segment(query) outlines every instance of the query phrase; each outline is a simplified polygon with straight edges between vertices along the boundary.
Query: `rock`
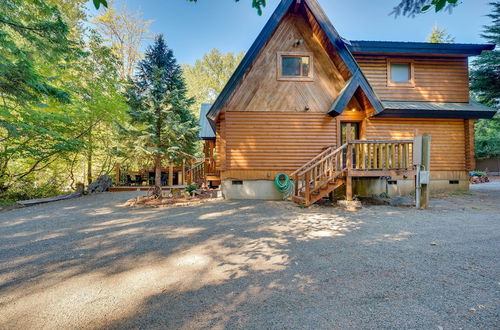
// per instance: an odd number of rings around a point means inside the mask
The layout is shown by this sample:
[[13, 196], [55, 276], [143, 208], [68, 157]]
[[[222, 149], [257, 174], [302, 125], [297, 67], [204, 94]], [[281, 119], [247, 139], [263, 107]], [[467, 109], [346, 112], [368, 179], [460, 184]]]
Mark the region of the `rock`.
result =
[[351, 211], [355, 211], [361, 208], [362, 206], [361, 202], [359, 201], [354, 201], [340, 200], [338, 201], [337, 202], [338, 206], [346, 210]]
[[407, 197], [397, 197], [392, 199], [391, 198], [390, 205], [393, 206], [410, 207], [415, 205], [415, 202], [413, 198]]
[[88, 193], [92, 193], [101, 192], [107, 191], [111, 186], [112, 184], [112, 180], [110, 176], [108, 175], [102, 175], [95, 181], [88, 185], [87, 190]]

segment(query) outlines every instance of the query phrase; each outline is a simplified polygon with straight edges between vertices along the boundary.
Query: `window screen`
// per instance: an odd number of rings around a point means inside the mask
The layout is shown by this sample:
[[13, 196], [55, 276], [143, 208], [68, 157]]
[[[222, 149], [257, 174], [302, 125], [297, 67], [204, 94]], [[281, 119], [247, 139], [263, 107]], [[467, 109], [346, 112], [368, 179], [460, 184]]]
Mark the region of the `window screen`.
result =
[[307, 56], [299, 57], [301, 56], [282, 56], [282, 76], [303, 77], [308, 77], [310, 70], [310, 58]]
[[410, 80], [410, 64], [408, 63], [391, 63], [391, 81], [394, 82], [401, 82], [408, 83]]

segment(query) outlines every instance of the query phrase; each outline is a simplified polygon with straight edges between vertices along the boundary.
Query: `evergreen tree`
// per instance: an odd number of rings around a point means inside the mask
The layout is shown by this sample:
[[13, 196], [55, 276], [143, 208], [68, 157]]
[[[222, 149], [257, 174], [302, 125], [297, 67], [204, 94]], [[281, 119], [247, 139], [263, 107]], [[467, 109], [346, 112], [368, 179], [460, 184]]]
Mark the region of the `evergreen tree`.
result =
[[152, 156], [155, 170], [155, 187], [154, 194], [157, 198], [161, 196], [161, 165], [162, 159], [167, 158], [171, 161], [175, 160], [181, 152], [190, 153], [194, 150], [197, 137], [197, 123], [189, 109], [194, 100], [187, 97], [187, 91], [180, 67], [177, 63], [172, 50], [168, 48], [161, 34], [155, 38], [154, 44], [148, 48], [143, 59], [139, 62], [135, 78], [131, 81], [126, 93], [130, 109], [129, 111], [134, 127], [131, 133], [134, 137], [136, 145], [145, 153]]
[[426, 41], [432, 43], [453, 43], [455, 40], [451, 35], [447, 33], [446, 29], [440, 29], [436, 23], [433, 28]]
[[[470, 78], [470, 90], [473, 98], [482, 103], [489, 106], [499, 108], [500, 102], [500, 52], [498, 49], [500, 42], [500, 2], [491, 2], [492, 10], [488, 17], [492, 18], [492, 24], [484, 27], [483, 37], [490, 43], [496, 44], [496, 50], [485, 52], [476, 58], [471, 65]], [[500, 118], [498, 114], [492, 120], [479, 120], [475, 126], [476, 150], [476, 156], [479, 158], [500, 157]]]

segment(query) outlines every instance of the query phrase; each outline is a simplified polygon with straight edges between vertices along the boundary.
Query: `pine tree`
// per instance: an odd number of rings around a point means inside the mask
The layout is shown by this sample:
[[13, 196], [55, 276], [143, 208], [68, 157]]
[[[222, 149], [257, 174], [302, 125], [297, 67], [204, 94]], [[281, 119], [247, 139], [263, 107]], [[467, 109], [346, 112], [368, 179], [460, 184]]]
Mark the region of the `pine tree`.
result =
[[[488, 106], [499, 108], [500, 102], [500, 50], [487, 51], [483, 53], [474, 60], [471, 66], [470, 77], [470, 88], [472, 98]], [[500, 118], [498, 114], [492, 120], [480, 120], [475, 124], [476, 150], [476, 154], [478, 158], [500, 157]], [[492, 18], [492, 24], [488, 26], [484, 26], [484, 33], [481, 35], [490, 43], [497, 44], [497, 50], [500, 43], [500, 2], [491, 2], [492, 10], [488, 17]]]
[[426, 41], [432, 43], [453, 43], [455, 40], [451, 35], [447, 33], [446, 29], [440, 29], [436, 23], [433, 28]]
[[161, 162], [165, 157], [172, 161], [178, 156], [180, 152], [190, 153], [194, 150], [197, 137], [197, 123], [189, 109], [194, 100], [187, 97], [187, 91], [180, 67], [177, 63], [172, 50], [168, 48], [161, 34], [155, 38], [154, 44], [148, 48], [143, 59], [139, 62], [136, 75], [127, 89], [127, 100], [130, 108], [129, 112], [135, 129], [131, 132], [135, 138], [136, 144], [147, 154], [152, 156], [155, 169], [155, 185], [154, 196], [161, 197]]

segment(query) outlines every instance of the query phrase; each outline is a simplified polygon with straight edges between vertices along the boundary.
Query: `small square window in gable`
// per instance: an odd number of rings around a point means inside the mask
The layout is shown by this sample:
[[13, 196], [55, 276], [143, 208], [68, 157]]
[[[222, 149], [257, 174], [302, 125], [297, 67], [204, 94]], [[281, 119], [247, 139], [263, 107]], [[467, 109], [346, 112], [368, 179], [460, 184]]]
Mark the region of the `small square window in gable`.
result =
[[414, 74], [413, 61], [408, 59], [387, 59], [387, 85], [389, 86], [410, 87], [414, 87]]
[[280, 80], [303, 81], [313, 81], [313, 61], [312, 54], [308, 53], [279, 52], [278, 52], [277, 63], [277, 79]]

